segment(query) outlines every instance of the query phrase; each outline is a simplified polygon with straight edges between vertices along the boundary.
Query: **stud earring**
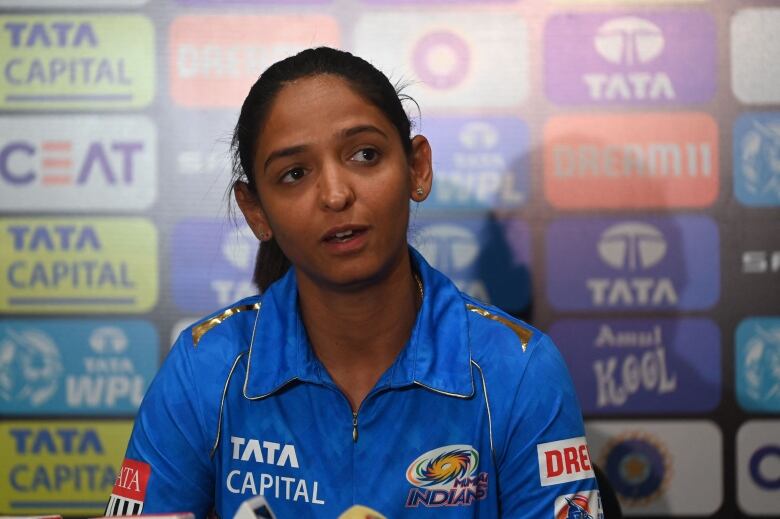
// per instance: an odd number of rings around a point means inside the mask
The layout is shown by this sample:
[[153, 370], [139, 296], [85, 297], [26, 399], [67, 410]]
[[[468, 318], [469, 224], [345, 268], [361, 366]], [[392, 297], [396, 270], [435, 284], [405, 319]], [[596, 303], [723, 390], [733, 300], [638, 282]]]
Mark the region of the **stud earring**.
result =
[[422, 186], [418, 186], [416, 189], [416, 195], [419, 196], [423, 196], [424, 194], [424, 190]]
[[264, 241], [266, 240], [266, 236], [265, 232], [261, 232], [260, 234], [259, 232], [259, 237], [260, 241]]

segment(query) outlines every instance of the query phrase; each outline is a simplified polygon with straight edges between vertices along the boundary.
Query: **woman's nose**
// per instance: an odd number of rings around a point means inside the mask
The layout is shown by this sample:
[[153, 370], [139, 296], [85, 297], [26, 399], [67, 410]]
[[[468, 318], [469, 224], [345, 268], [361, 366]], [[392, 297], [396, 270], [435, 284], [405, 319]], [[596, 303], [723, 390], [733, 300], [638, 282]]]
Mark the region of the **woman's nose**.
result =
[[355, 194], [349, 180], [349, 173], [338, 166], [334, 165], [326, 165], [321, 172], [319, 179], [320, 203], [322, 208], [331, 211], [341, 211], [351, 206], [355, 199]]

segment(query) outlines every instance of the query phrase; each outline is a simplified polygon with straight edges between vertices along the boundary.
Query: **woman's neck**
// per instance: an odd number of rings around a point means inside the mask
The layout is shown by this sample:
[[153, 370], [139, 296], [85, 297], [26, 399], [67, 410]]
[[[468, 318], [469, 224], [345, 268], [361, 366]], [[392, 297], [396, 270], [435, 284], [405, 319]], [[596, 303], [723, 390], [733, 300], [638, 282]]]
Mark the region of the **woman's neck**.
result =
[[409, 338], [416, 318], [417, 307], [421, 302], [420, 290], [413, 276], [409, 256], [405, 255], [402, 261], [378, 281], [354, 290], [347, 291], [326, 287], [298, 276], [299, 300], [304, 324], [314, 351], [335, 382], [347, 397], [355, 411], [385, 370], [390, 367]]

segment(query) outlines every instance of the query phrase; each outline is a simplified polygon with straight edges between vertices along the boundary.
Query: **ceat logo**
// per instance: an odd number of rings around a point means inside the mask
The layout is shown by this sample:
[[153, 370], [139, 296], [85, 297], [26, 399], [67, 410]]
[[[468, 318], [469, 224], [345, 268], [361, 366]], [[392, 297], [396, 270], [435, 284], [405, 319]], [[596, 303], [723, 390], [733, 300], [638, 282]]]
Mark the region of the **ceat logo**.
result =
[[585, 437], [577, 437], [569, 439], [545, 443], [537, 445], [537, 452], [541, 485], [546, 486], [585, 479], [595, 478], [590, 461], [590, 457]]
[[642, 18], [629, 16], [613, 19], [601, 25], [597, 30], [594, 40], [594, 46], [600, 56], [610, 63], [629, 66], [651, 62], [662, 53], [665, 45], [663, 34], [658, 26]]
[[667, 245], [663, 235], [658, 229], [650, 225], [638, 222], [627, 222], [611, 226], [603, 232], [597, 246], [600, 258], [608, 265], [618, 270], [634, 271], [647, 269], [656, 265], [665, 257]]
[[576, 494], [568, 494], [556, 497], [554, 519], [604, 519], [604, 515], [599, 490], [583, 491]]

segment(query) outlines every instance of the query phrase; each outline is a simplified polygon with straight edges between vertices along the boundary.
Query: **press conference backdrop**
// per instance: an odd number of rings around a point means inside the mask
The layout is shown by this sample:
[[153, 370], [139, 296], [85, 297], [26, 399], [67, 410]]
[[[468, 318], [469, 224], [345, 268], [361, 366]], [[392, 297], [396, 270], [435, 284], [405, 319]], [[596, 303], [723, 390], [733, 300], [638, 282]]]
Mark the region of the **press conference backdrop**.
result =
[[780, 1], [776, 0], [510, 0], [480, 1], [456, 0], [0, 0], [0, 380], [0, 512], [10, 514], [57, 512], [75, 515], [99, 514], [113, 484], [136, 408], [177, 332], [195, 319], [250, 293], [256, 242], [247, 229], [229, 218], [227, 144], [243, 96], [260, 71], [274, 61], [306, 47], [323, 44], [347, 49], [367, 58], [406, 88], [421, 106], [408, 105], [417, 129], [432, 140], [436, 180], [429, 200], [414, 207], [410, 238], [428, 259], [467, 292], [524, 317], [551, 333], [569, 365], [586, 416], [591, 455], [611, 479], [628, 516], [722, 517], [780, 515]]

